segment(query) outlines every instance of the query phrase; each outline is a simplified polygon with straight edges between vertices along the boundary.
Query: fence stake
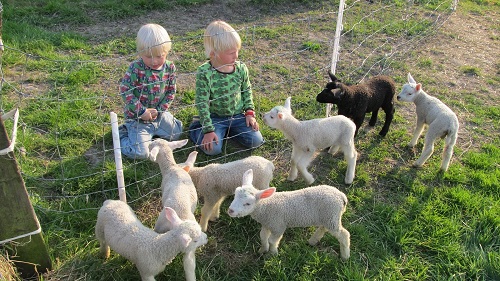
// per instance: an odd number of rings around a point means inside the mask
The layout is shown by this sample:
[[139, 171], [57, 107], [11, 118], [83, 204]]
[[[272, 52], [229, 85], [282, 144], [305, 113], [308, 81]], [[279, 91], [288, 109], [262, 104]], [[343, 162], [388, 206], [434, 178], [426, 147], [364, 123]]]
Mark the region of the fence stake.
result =
[[[13, 151], [11, 151], [4, 155], [0, 155], [0, 230], [0, 247], [6, 246], [5, 249], [9, 252], [18, 271], [23, 279], [35, 277], [52, 269], [52, 264], [41, 232], [41, 228], [31, 203]], [[0, 118], [0, 150], [10, 146], [9, 139], [2, 118]]]
[[[340, 0], [337, 21], [336, 26], [336, 30], [334, 38], [334, 43], [332, 55], [331, 68], [330, 70], [334, 75], [336, 71], [336, 65], [338, 61], [339, 57], [339, 51], [340, 47], [339, 44], [340, 40], [341, 32], [343, 29], [343, 15], [345, 4], [345, 0]], [[327, 102], [326, 109], [326, 117], [329, 117], [331, 112], [332, 104], [328, 103]]]
[[110, 116], [112, 129], [112, 133], [114, 150], [114, 154], [116, 170], [119, 198], [121, 201], [126, 202], [126, 194], [124, 180], [122, 160], [120, 143], [118, 125], [118, 119], [116, 113], [110, 111]]

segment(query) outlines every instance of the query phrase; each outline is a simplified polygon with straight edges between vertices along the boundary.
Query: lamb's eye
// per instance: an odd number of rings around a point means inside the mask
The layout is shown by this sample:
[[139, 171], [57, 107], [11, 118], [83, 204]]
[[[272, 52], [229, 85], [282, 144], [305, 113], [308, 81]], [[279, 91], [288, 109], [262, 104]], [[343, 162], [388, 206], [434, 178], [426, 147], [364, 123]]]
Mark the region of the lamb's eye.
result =
[[250, 206], [250, 203], [245, 203], [244, 206]]
[[269, 117], [272, 119], [274, 119], [274, 117], [272, 116]]

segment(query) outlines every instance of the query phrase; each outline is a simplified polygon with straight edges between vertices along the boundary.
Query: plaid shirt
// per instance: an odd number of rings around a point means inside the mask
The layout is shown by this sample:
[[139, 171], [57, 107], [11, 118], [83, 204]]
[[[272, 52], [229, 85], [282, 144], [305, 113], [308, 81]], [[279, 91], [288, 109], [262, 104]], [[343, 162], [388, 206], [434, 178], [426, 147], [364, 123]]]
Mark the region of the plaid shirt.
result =
[[174, 63], [167, 60], [161, 70], [154, 70], [144, 64], [143, 59], [139, 59], [131, 63], [129, 67], [121, 81], [119, 90], [122, 98], [125, 103], [124, 110], [125, 119], [136, 119], [142, 115], [147, 108], [155, 108], [160, 112], [166, 111], [173, 100], [176, 92], [176, 69]]

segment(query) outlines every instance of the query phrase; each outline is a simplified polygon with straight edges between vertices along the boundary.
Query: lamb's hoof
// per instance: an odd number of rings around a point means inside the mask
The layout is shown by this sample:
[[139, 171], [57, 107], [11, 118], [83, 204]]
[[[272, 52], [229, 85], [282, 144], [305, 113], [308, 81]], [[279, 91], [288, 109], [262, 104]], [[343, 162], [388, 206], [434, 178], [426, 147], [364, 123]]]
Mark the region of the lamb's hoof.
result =
[[382, 137], [385, 137], [387, 133], [388, 132], [382, 132], [382, 131], [378, 134]]
[[315, 180], [313, 177], [312, 179], [306, 180], [306, 183], [309, 185], [311, 185]]
[[258, 253], [263, 254], [267, 252], [268, 252], [268, 250], [263, 248], [260, 248], [258, 252]]
[[309, 238], [308, 243], [310, 246], [315, 246], [319, 241], [318, 240], [314, 240], [310, 239]]
[[278, 255], [278, 250], [276, 249], [270, 249], [269, 254], [272, 255]]
[[414, 162], [416, 163], [413, 163], [412, 167], [417, 168], [422, 168], [423, 164], [421, 164]]
[[346, 261], [350, 258], [350, 255], [342, 256], [341, 254], [341, 260], [345, 262]]
[[297, 177], [298, 176], [288, 176], [287, 179], [289, 181], [295, 181]]

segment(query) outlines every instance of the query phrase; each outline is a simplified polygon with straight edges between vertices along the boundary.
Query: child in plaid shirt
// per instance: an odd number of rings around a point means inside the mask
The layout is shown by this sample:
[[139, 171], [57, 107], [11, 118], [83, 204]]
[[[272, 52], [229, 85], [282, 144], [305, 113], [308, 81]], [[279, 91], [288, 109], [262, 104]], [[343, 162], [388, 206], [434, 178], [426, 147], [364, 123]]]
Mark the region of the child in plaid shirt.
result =
[[124, 108], [125, 122], [120, 128], [120, 139], [121, 151], [125, 156], [136, 159], [146, 159], [149, 153], [148, 146], [154, 136], [170, 140], [178, 140], [182, 131], [182, 122], [177, 119], [168, 111], [169, 107], [175, 96], [176, 90], [176, 69], [174, 63], [166, 59], [171, 47], [171, 42], [168, 33], [162, 26], [155, 24], [146, 24], [139, 29], [136, 41], [139, 58], [131, 63], [120, 83], [120, 94], [125, 104]]

